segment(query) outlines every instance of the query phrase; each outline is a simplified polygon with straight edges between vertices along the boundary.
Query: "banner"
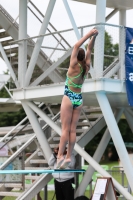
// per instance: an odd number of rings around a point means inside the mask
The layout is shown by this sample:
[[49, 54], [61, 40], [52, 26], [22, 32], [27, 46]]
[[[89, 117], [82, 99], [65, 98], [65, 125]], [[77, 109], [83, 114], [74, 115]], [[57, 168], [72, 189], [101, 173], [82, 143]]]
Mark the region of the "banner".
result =
[[133, 106], [133, 28], [126, 28], [126, 46], [125, 59], [126, 75], [126, 86], [127, 94], [128, 102], [130, 106]]

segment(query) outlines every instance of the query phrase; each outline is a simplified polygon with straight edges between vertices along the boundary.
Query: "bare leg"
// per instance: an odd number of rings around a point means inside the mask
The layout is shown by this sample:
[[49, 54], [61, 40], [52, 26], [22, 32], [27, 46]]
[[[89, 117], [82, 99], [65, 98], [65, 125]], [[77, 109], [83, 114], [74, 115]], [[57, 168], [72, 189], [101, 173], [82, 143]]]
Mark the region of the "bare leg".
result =
[[71, 102], [67, 96], [64, 96], [62, 100], [61, 109], [61, 118], [62, 128], [62, 132], [60, 140], [59, 149], [57, 158], [61, 159], [61, 161], [63, 157], [64, 159], [63, 154], [63, 153], [65, 149], [66, 145], [69, 140], [70, 129], [71, 125], [73, 111], [73, 107]]
[[72, 153], [76, 140], [76, 129], [79, 119], [82, 107], [82, 106], [83, 105], [79, 106], [73, 110], [73, 112], [71, 124], [70, 131], [69, 141], [67, 154], [66, 159], [70, 159]]
[[71, 123], [69, 138], [69, 142], [68, 147], [67, 154], [63, 163], [62, 163], [60, 168], [64, 169], [65, 167], [66, 169], [71, 161], [71, 156], [76, 140], [76, 129], [80, 114], [81, 113], [82, 105], [73, 110], [73, 113]]

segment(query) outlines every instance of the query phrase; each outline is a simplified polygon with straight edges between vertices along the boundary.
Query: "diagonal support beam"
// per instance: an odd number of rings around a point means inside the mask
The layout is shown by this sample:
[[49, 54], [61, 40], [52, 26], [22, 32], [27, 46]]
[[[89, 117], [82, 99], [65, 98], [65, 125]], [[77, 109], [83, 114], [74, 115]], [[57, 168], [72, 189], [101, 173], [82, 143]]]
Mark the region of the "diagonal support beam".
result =
[[28, 102], [24, 101], [22, 101], [22, 105], [26, 113], [33, 128], [35, 133], [36, 133], [36, 136], [40, 144], [46, 159], [48, 162], [50, 155], [51, 157], [52, 152], [46, 137], [41, 127], [35, 114], [32, 109], [28, 106]]
[[106, 22], [118, 12], [120, 10], [117, 8], [115, 8], [106, 18], [105, 20]]
[[[93, 159], [99, 163], [103, 154], [104, 153], [107, 146], [111, 138], [108, 128], [107, 128], [99, 144], [93, 157]], [[92, 178], [92, 176], [95, 170], [94, 169], [90, 164], [88, 168], [87, 170], [88, 171], [86, 171], [81, 183], [80, 184], [75, 194], [75, 197], [83, 195], [88, 185]], [[124, 109], [119, 109], [121, 110], [117, 110], [116, 115], [115, 113], [117, 123], [119, 121]]]
[[[70, 8], [68, 4], [67, 0], [62, 0], [64, 4], [66, 10], [71, 23], [77, 38], [78, 41], [81, 37], [80, 33], [79, 32], [76, 24], [74, 19]], [[94, 70], [90, 64], [90, 73], [93, 78], [94, 72]], [[82, 48], [85, 50], [84, 44], [83, 46], [82, 44]]]
[[102, 92], [96, 92], [96, 96], [102, 111], [106, 122], [112, 138], [118, 154], [121, 161], [123, 165], [123, 167], [125, 171], [128, 181], [133, 192], [133, 168], [129, 159], [129, 157], [124, 143], [120, 132], [113, 113], [108, 100], [106, 96], [105, 92], [101, 91]]
[[36, 86], [37, 85], [46, 77], [58, 66], [66, 59], [71, 55], [72, 49], [71, 49], [61, 57], [57, 62], [52, 64], [46, 71], [45, 69], [45, 72], [38, 77], [34, 82], [29, 85], [32, 86]]
[[[76, 24], [74, 19], [70, 8], [68, 4], [67, 0], [62, 0], [64, 4], [66, 10], [71, 23], [77, 38], [78, 41], [81, 37], [80, 33], [79, 32]], [[84, 45], [83, 48], [85, 49]]]
[[77, 152], [78, 153], [89, 163], [90, 163], [91, 167], [92, 165], [94, 169], [100, 173], [103, 177], [111, 177], [114, 184], [115, 188], [127, 199], [129, 200], [133, 200], [133, 196], [128, 192], [127, 192], [123, 186], [122, 186], [112, 177], [111, 176], [108, 172], [103, 169], [91, 156], [86, 152], [76, 143], [74, 147], [74, 148]]
[[[25, 81], [25, 86], [28, 86], [30, 82], [35, 66], [36, 63], [38, 58], [39, 53], [43, 40], [44, 37], [40, 37], [38, 38], [33, 51], [29, 64], [26, 74]], [[40, 30], [40, 31], [39, 35], [45, 34], [47, 29], [48, 24], [50, 20], [51, 15], [55, 4], [56, 0], [50, 0], [46, 13], [46, 14], [43, 21], [42, 26]]]
[[4, 50], [4, 47], [3, 49], [1, 42], [0, 45], [0, 51], [4, 60], [5, 61], [7, 66], [9, 70], [13, 80], [17, 88], [19, 87], [19, 83], [18, 82], [15, 74], [9, 61]]
[[[111, 175], [102, 168], [89, 154], [82, 149], [82, 147], [81, 147], [76, 143], [74, 147], [75, 151], [81, 155], [87, 162], [91, 164], [91, 166], [103, 176], [107, 177], [111, 177]], [[61, 135], [61, 128], [50, 119], [46, 114], [33, 103], [31, 102], [27, 102], [27, 103], [41, 118], [60, 135]], [[114, 185], [118, 191], [122, 194], [129, 200], [133, 200], [133, 199], [132, 195], [125, 190], [114, 178], [112, 178]]]
[[126, 111], [129, 112], [132, 117], [133, 117], [133, 110], [130, 108], [126, 108]]

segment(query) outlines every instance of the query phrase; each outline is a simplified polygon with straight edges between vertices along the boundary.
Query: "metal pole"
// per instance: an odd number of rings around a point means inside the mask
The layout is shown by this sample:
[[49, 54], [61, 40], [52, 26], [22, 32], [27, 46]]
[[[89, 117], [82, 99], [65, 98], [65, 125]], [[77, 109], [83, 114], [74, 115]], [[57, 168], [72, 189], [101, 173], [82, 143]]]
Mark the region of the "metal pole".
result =
[[90, 186], [90, 199], [92, 195], [92, 181], [91, 179]]
[[[111, 175], [102, 168], [89, 154], [82, 149], [82, 147], [81, 147], [76, 143], [74, 147], [74, 150], [84, 158], [87, 162], [91, 164], [91, 166], [103, 176], [107, 177], [111, 177]], [[41, 118], [60, 135], [61, 135], [61, 128], [56, 124], [44, 113], [34, 104], [30, 102], [27, 102], [27, 103]], [[114, 178], [112, 178], [114, 185], [119, 192], [120, 190], [120, 193], [124, 195], [128, 200], [133, 200], [133, 198], [131, 194], [130, 194], [125, 190], [124, 189]]]
[[[81, 36], [79, 32], [76, 24], [72, 14], [69, 6], [67, 0], [62, 0], [64, 4], [66, 10], [71, 23], [75, 33], [78, 40], [82, 37]], [[84, 46], [83, 48], [85, 49]]]
[[[94, 54], [94, 66], [95, 74], [95, 78], [103, 77], [103, 71], [104, 55], [104, 42], [105, 26], [103, 25], [99, 25], [101, 26], [96, 26], [97, 30], [98, 28], [99, 33], [95, 43]], [[103, 23], [101, 22], [105, 23], [106, 4], [106, 0], [97, 0], [96, 3], [96, 23]]]
[[126, 9], [122, 9], [120, 10], [119, 11], [119, 25], [126, 26]]
[[122, 183], [121, 181], [123, 188], [124, 186], [124, 170], [122, 168], [121, 173], [121, 177], [122, 175], [121, 179]]
[[[52, 70], [56, 70], [54, 69], [61, 64], [66, 58], [68, 58], [69, 55], [70, 57], [72, 50], [73, 49], [69, 49], [67, 52], [67, 53], [64, 54], [58, 61], [54, 63], [40, 75], [35, 81], [30, 84], [30, 86], [34, 86], [39, 84], [43, 79], [44, 81], [44, 78], [48, 76], [48, 75], [54, 71]], [[62, 83], [64, 81], [62, 77]]]
[[36, 136], [41, 146], [43, 152], [47, 161], [48, 161], [49, 157], [51, 156], [52, 152], [46, 137], [41, 127], [35, 114], [27, 104], [28, 103], [23, 101], [22, 104], [28, 117], [31, 124], [36, 134]]
[[[20, 84], [20, 87], [24, 87], [25, 76], [27, 68], [27, 40], [24, 41], [19, 43], [19, 47], [18, 60], [18, 80]], [[19, 39], [27, 38], [27, 0], [19, 0]]]
[[111, 175], [102, 168], [90, 155], [86, 152], [76, 143], [74, 147], [74, 148], [78, 154], [79, 153], [89, 164], [90, 162], [90, 165], [94, 167], [94, 169], [100, 173], [103, 177], [110, 177], [112, 178], [114, 185], [118, 191], [122, 194], [123, 194], [124, 197], [129, 200], [133, 200], [133, 196], [126, 191], [113, 177], [111, 177]]
[[115, 8], [106, 18], [105, 20], [106, 22], [116, 14], [119, 10], [118, 8]]
[[47, 184], [44, 188], [44, 200], [47, 200], [48, 197], [47, 192]]
[[[78, 40], [82, 37], [81, 36], [79, 32], [76, 24], [72, 14], [69, 6], [67, 0], [63, 0], [64, 5], [68, 15], [73, 28], [75, 33]], [[94, 71], [95, 70], [91, 67], [90, 73], [93, 78]], [[82, 48], [85, 50], [84, 44], [83, 46], [82, 44]]]
[[128, 191], [131, 195], [132, 192], [130, 187], [128, 183]]
[[[119, 28], [119, 55], [120, 67], [121, 65], [119, 72], [119, 77], [121, 80], [125, 79], [125, 28], [123, 27], [124, 28]], [[125, 26], [126, 26], [126, 11], [127, 10], [123, 9], [119, 11], [119, 24]]]
[[[25, 152], [23, 150], [22, 155], [22, 168], [24, 171], [25, 168], [25, 164], [24, 162], [25, 158], [24, 160], [25, 156]], [[22, 180], [23, 192], [25, 189], [25, 176], [26, 175], [22, 174]]]
[[6, 86], [5, 84], [4, 87], [12, 99], [13, 99], [13, 97], [11, 93], [7, 87]]
[[128, 180], [133, 191], [133, 169], [125, 146], [120, 132], [115, 119], [111, 108], [107, 98], [104, 92], [96, 92], [96, 96], [102, 111], [106, 122], [112, 138], [118, 154], [120, 159], [122, 163]]
[[[33, 51], [30, 62], [29, 61], [29, 65], [26, 73], [25, 82], [25, 86], [28, 86], [30, 82], [33, 72], [36, 62], [37, 61], [40, 50], [43, 40], [44, 37], [39, 37], [41, 38], [38, 38]], [[51, 15], [55, 4], [56, 0], [50, 0], [46, 13], [46, 14], [43, 21], [42, 26], [40, 30], [40, 31], [39, 35], [44, 34], [45, 34], [45, 33], [47, 29], [48, 24], [50, 20]]]
[[23, 145], [14, 153], [2, 164], [0, 166], [0, 170], [6, 169], [4, 168], [6, 167], [21, 153], [24, 149], [25, 151], [26, 146], [27, 147], [35, 140], [36, 136], [34, 135]]
[[9, 70], [13, 80], [17, 88], [19, 87], [19, 83], [18, 82], [15, 74], [9, 61], [3, 47], [2, 46], [1, 41], [0, 43], [0, 51], [5, 62]]
[[[109, 132], [108, 128], [107, 128], [101, 140], [95, 153], [93, 157], [93, 159], [99, 163], [104, 152], [109, 142], [111, 137]], [[79, 187], [76, 192], [75, 195], [75, 197], [83, 195], [86, 189], [86, 188], [91, 180], [92, 178], [92, 176], [94, 172], [95, 171], [93, 167], [89, 165], [89, 166], [86, 172], [85, 171], [85, 176], [83, 178], [81, 183], [80, 183]], [[116, 115], [115, 113], [116, 117], [117, 122], [119, 121], [121, 116], [123, 112], [123, 109], [119, 109], [121, 110], [117, 110]]]

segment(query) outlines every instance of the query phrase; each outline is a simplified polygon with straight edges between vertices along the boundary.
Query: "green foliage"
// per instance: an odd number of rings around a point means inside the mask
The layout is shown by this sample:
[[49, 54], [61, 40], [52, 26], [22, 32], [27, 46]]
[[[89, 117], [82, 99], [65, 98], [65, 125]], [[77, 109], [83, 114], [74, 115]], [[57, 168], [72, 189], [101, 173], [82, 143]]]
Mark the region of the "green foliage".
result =
[[17, 112], [1, 112], [0, 115], [0, 127], [10, 126], [14, 126], [18, 124], [26, 115], [23, 109], [21, 109]]
[[119, 127], [121, 132], [122, 132], [122, 135], [124, 142], [131, 143], [129, 142], [133, 142], [133, 134], [128, 124], [127, 125], [127, 121], [125, 119], [121, 119], [119, 123], [118, 124]]
[[[67, 70], [65, 69], [68, 69], [70, 62], [70, 57], [68, 57], [65, 61], [64, 59], [64, 63], [63, 61], [59, 66], [59, 70], [61, 74], [65, 79], [66, 77]], [[62, 69], [65, 68], [64, 70]]]
[[[113, 44], [112, 41], [112, 37], [108, 34], [109, 33], [105, 31], [105, 35], [104, 50], [104, 55], [108, 55], [104, 57], [104, 64], [103, 68], [106, 68], [107, 67], [114, 61], [115, 57], [108, 57], [111, 56], [116, 56], [118, 55], [119, 45], [117, 44]], [[69, 56], [66, 60], [59, 65], [59, 70], [63, 77], [65, 78], [66, 77], [66, 73], [67, 71], [66, 70], [62, 70], [64, 68], [68, 68], [69, 66], [70, 61], [70, 57]], [[94, 54], [93, 56], [94, 48], [92, 52], [91, 59], [92, 64], [93, 66]], [[87, 48], [87, 43], [85, 46], [86, 50]], [[60, 69], [61, 67], [62, 69]]]
[[[23, 109], [21, 109], [17, 112], [0, 112], [0, 127], [11, 126], [17, 125], [26, 115]], [[2, 88], [2, 90], [0, 90], [0, 98], [11, 98], [9, 94], [8, 93], [5, 88]], [[9, 83], [8, 84], [7, 82], [6, 87], [9, 88]]]
[[[133, 135], [131, 130], [126, 120], [125, 119], [121, 119], [118, 124], [119, 129], [121, 133], [123, 139], [125, 143], [133, 142]], [[103, 135], [106, 129], [106, 127], [104, 127], [95, 137], [95, 138], [88, 143], [85, 148], [86, 151], [92, 156], [93, 156]], [[105, 161], [118, 161], [118, 156], [115, 146], [114, 147], [113, 142], [111, 138], [110, 142], [107, 147], [103, 157], [102, 160]], [[129, 150], [128, 147], [127, 150]]]
[[97, 148], [100, 141], [102, 137], [104, 132], [105, 132], [106, 128], [105, 126], [94, 138], [95, 139], [93, 139], [86, 145], [85, 149], [92, 157], [94, 153]]
[[[105, 55], [116, 56], [118, 55], [118, 48], [119, 48], [118, 44], [114, 44], [112, 43], [112, 39], [110, 35], [106, 32], [105, 33], [105, 38], [104, 49], [104, 53]], [[114, 60], [113, 56], [112, 58], [110, 57], [104, 57], [104, 68], [110, 65]]]
[[[6, 90], [7, 89], [3, 88], [0, 90], [0, 98], [10, 98], [10, 96]], [[7, 83], [6, 87], [9, 88], [9, 83]]]

